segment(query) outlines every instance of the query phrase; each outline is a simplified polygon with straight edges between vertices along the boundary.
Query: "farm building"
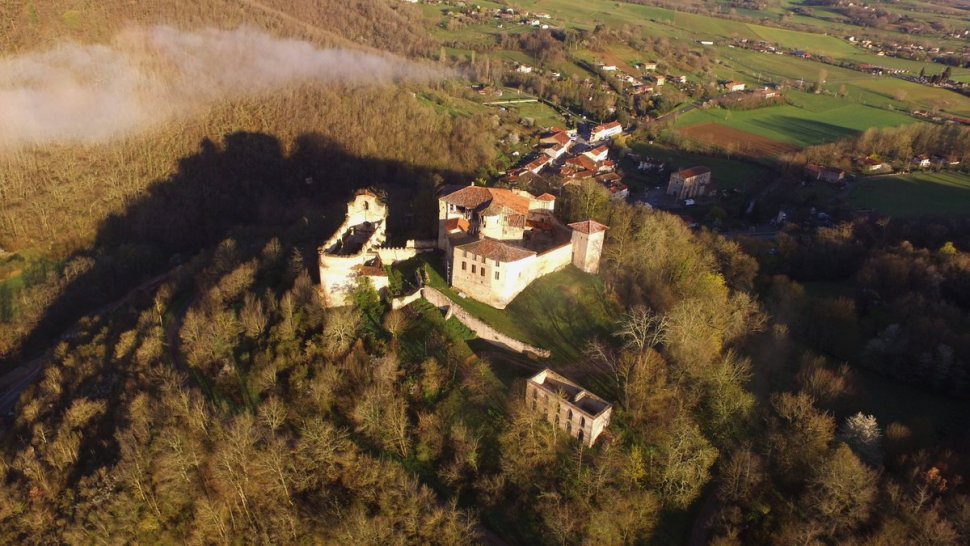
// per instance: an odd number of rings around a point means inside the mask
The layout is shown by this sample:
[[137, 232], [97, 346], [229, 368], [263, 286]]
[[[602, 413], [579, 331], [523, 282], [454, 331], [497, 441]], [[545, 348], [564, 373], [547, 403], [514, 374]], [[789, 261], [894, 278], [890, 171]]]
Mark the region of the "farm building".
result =
[[705, 196], [712, 192], [713, 188], [710, 169], [702, 166], [696, 166], [691, 168], [677, 171], [671, 174], [666, 193], [675, 197], [679, 200]]
[[807, 179], [813, 181], [821, 181], [834, 184], [842, 182], [845, 177], [845, 172], [840, 169], [810, 164], [811, 165], [806, 166], [805, 174]]

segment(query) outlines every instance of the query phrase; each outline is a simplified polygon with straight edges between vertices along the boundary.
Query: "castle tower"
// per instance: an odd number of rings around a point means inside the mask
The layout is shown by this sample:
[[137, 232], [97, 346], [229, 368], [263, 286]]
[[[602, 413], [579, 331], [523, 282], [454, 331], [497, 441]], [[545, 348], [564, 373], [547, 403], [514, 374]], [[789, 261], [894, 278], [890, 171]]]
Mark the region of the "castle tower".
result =
[[572, 264], [584, 272], [594, 274], [598, 273], [600, 260], [606, 231], [608, 227], [593, 220], [588, 220], [567, 225], [572, 229]]

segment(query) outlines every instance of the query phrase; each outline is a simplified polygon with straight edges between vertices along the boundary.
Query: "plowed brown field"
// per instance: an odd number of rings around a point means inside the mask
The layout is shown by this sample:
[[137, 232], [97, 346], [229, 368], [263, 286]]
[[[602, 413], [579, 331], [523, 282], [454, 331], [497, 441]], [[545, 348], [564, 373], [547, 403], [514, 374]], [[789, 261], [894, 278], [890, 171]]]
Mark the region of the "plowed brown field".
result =
[[693, 140], [733, 152], [759, 157], [776, 156], [785, 153], [797, 151], [798, 147], [794, 145], [773, 140], [750, 133], [713, 123], [708, 123], [677, 130], [683, 135]]

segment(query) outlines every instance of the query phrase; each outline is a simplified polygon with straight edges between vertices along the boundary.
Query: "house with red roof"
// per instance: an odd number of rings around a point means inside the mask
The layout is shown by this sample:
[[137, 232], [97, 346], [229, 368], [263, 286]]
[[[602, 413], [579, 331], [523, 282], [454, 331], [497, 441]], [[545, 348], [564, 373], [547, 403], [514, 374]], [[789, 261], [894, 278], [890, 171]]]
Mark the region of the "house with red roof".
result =
[[591, 132], [590, 138], [590, 142], [597, 142], [622, 134], [623, 130], [622, 125], [617, 121], [595, 126]]

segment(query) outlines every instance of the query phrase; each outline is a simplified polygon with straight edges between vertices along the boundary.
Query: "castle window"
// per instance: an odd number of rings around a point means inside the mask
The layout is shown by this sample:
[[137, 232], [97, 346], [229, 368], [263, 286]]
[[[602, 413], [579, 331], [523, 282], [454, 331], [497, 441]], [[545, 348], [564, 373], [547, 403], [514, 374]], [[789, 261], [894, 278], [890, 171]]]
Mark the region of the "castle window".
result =
[[581, 427], [585, 427], [585, 417], [582, 417], [581, 415], [580, 425]]
[[497, 271], [495, 271], [494, 278], [495, 276], [495, 280], [499, 280], [499, 272]]
[[500, 262], [497, 260], [495, 260], [495, 267], [499, 267], [500, 266]]
[[472, 264], [471, 269], [472, 274], [476, 273], [476, 265]]
[[580, 430], [578, 435], [578, 439], [581, 443], [583, 441], [584, 437], [584, 431], [582, 430]]
[[463, 271], [467, 269], [466, 268], [467, 262], [463, 261], [461, 263], [461, 268]]
[[480, 273], [482, 277], [484, 277], [486, 273], [485, 267], [483, 265], [480, 269]]

